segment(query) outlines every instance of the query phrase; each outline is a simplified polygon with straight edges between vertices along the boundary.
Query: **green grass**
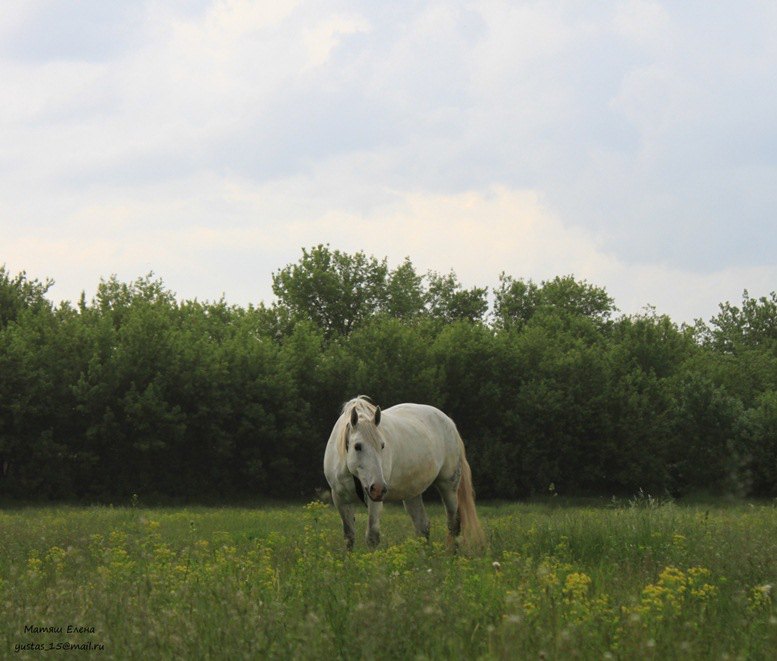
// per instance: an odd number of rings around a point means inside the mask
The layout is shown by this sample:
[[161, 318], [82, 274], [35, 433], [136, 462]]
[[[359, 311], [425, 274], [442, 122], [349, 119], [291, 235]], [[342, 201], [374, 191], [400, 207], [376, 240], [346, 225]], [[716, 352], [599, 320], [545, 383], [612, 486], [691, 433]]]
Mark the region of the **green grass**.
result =
[[[0, 658], [39, 658], [38, 645], [90, 645], [99, 658], [257, 658], [506, 659], [525, 658], [644, 659], [773, 658], [777, 645], [777, 508], [774, 504], [706, 505], [683, 506], [644, 500], [606, 506], [531, 504], [480, 505], [479, 511], [491, 543], [483, 558], [449, 554], [444, 545], [444, 513], [431, 504], [432, 542], [415, 540], [409, 519], [400, 507], [386, 507], [383, 519], [383, 543], [368, 553], [360, 536], [353, 554], [344, 553], [338, 514], [321, 505], [250, 508], [30, 507], [0, 512]], [[29, 627], [62, 627], [62, 632], [43, 632]], [[68, 634], [67, 626], [86, 627]]]

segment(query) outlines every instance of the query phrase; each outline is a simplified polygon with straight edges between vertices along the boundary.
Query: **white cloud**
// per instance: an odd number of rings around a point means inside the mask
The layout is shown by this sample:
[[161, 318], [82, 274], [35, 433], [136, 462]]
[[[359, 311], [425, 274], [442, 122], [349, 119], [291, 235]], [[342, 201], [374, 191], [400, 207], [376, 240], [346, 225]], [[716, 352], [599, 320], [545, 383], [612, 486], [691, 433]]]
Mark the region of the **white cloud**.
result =
[[[774, 283], [776, 236], [771, 218], [777, 199], [777, 137], [773, 121], [777, 97], [769, 83], [777, 72], [776, 11], [756, 2], [696, 14], [677, 4], [646, 0], [584, 4], [573, 2], [377, 3], [355, 6], [345, 3], [215, 1], [205, 6], [154, 0], [136, 8], [126, 25], [108, 11], [90, 22], [91, 46], [79, 50], [70, 43], [81, 22], [69, 21], [54, 50], [46, 46], [48, 11], [19, 2], [0, 18], [0, 34], [13, 36], [15, 52], [0, 51], [0, 262], [59, 280], [55, 295], [73, 297], [113, 271], [128, 279], [153, 268], [181, 295], [213, 298], [224, 292], [237, 302], [269, 298], [270, 272], [298, 258], [300, 247], [319, 242], [401, 261], [407, 254], [420, 269], [454, 270], [467, 285], [493, 285], [499, 271], [539, 279], [570, 272], [607, 287], [626, 311], [651, 303], [683, 319], [714, 314], [716, 302]], [[124, 40], [123, 46], [104, 53], [103, 24]]]
[[513, 190], [500, 186], [448, 195], [404, 190], [374, 190], [379, 202], [365, 208], [357, 195], [336, 207], [319, 189], [327, 177], [320, 179], [304, 177], [259, 186], [243, 180], [205, 178], [185, 197], [182, 188], [147, 190], [146, 199], [86, 204], [75, 210], [62, 226], [42, 237], [36, 232], [2, 231], [1, 242], [13, 257], [8, 265], [13, 270], [27, 269], [34, 277], [52, 276], [59, 282], [52, 295], [75, 300], [83, 288], [90, 296], [99, 279], [114, 273], [127, 280], [153, 270], [181, 297], [215, 299], [225, 294], [229, 301], [242, 304], [271, 301], [271, 272], [300, 258], [300, 248], [322, 243], [351, 252], [362, 250], [397, 265], [408, 255], [419, 272], [454, 270], [465, 286], [495, 286], [499, 272], [537, 281], [568, 273], [606, 288], [624, 313], [636, 313], [650, 303], [679, 322], [711, 317], [723, 300], [738, 301], [744, 288], [757, 295], [768, 293], [777, 277], [777, 267], [723, 268], [704, 274], [663, 265], [626, 263], [610, 253], [585, 230], [566, 225], [546, 204], [538, 191]]
[[42, 3], [41, 0], [5, 0], [3, 4], [3, 10], [0, 14], [0, 36], [5, 36], [13, 34], [22, 27], [31, 14], [38, 10]]
[[325, 20], [315, 26], [303, 30], [303, 40], [308, 51], [308, 62], [305, 69], [310, 69], [324, 65], [329, 59], [332, 52], [341, 42], [342, 36], [370, 32], [371, 24], [364, 18], [356, 16], [336, 16]]
[[653, 55], [666, 55], [666, 51], [673, 48], [673, 38], [677, 37], [672, 21], [666, 9], [658, 2], [647, 0], [627, 0], [616, 5], [612, 23], [616, 32], [629, 42], [645, 49]]

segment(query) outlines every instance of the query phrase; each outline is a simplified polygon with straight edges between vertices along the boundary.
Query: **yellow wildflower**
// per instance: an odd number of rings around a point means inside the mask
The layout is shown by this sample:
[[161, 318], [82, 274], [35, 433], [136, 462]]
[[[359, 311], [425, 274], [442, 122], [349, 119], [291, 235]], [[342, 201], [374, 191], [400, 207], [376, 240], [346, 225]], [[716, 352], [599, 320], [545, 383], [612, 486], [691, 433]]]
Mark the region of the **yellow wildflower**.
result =
[[763, 584], [752, 588], [748, 600], [748, 609], [752, 612], [768, 609], [771, 605], [772, 584]]
[[575, 572], [570, 574], [566, 577], [563, 589], [563, 594], [568, 601], [581, 601], [587, 598], [590, 587], [592, 583], [592, 579], [584, 573], [579, 572]]
[[29, 574], [33, 576], [38, 576], [41, 572], [42, 566], [43, 564], [41, 560], [37, 551], [33, 549], [30, 553], [27, 560], [27, 569]]

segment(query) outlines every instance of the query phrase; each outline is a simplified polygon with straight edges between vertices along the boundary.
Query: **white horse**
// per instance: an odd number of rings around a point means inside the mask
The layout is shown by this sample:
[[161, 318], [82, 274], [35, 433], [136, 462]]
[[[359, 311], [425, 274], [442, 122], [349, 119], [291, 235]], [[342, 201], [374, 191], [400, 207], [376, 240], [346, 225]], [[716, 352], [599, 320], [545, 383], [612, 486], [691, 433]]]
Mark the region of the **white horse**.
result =
[[446, 509], [450, 545], [461, 532], [465, 543], [470, 548], [483, 547], [484, 536], [476, 514], [471, 470], [466, 458], [464, 446], [454, 422], [441, 411], [431, 406], [411, 403], [399, 404], [383, 411], [363, 395], [345, 403], [329, 438], [324, 457], [324, 472], [331, 489], [333, 500], [341, 515], [347, 550], [353, 549], [355, 534], [355, 506], [360, 500], [366, 503], [370, 515], [366, 537], [368, 546], [375, 547], [380, 541], [380, 516], [384, 501], [402, 501], [419, 535], [429, 538], [429, 520], [422, 501], [422, 494], [432, 483], [438, 489]]

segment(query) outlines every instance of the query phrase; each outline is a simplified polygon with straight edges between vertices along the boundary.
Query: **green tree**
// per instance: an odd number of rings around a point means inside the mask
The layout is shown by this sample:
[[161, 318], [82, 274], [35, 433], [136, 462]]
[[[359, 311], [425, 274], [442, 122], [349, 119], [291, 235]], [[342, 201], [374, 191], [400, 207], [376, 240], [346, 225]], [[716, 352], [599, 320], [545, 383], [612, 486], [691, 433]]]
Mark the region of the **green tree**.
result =
[[4, 264], [0, 268], [0, 328], [5, 327], [10, 321], [16, 321], [23, 310], [52, 307], [45, 295], [54, 284], [53, 280], [48, 279], [42, 282], [36, 279], [30, 280], [24, 271], [12, 277], [6, 269]]
[[721, 304], [719, 314], [712, 318], [709, 327], [703, 330], [705, 337], [717, 350], [729, 353], [735, 353], [745, 348], [762, 348], [773, 353], [777, 353], [777, 291], [754, 300], [745, 289], [741, 306], [740, 308], [727, 302]]
[[323, 330], [327, 337], [348, 334], [365, 319], [385, 305], [388, 273], [386, 260], [379, 261], [360, 252], [350, 255], [319, 244], [310, 250], [304, 249], [302, 257], [298, 263], [289, 265], [273, 274], [272, 287], [281, 304], [287, 307], [296, 319], [310, 319]]
[[613, 323], [610, 346], [616, 353], [613, 357], [614, 362], [628, 370], [633, 368], [665, 378], [677, 373], [689, 360], [699, 355], [700, 351], [691, 330], [685, 328], [681, 330], [667, 315], [658, 315], [653, 309], [648, 309], [645, 313], [623, 317]]
[[452, 271], [446, 275], [441, 275], [431, 270], [427, 275], [428, 286], [425, 295], [426, 308], [431, 317], [444, 322], [465, 321], [474, 322], [483, 320], [488, 309], [487, 288], [474, 287], [469, 289], [463, 288], [457, 277]]
[[89, 459], [82, 454], [80, 445], [81, 435], [73, 417], [75, 402], [69, 387], [77, 377], [85, 358], [83, 334], [75, 312], [65, 304], [54, 310], [47, 305], [22, 311], [15, 322], [0, 331], [0, 482], [0, 491], [23, 497], [66, 497], [72, 494], [72, 490]]
[[742, 427], [743, 409], [741, 401], [703, 376], [692, 373], [678, 378], [674, 390], [674, 401], [672, 415], [672, 436], [667, 445], [668, 468], [673, 482], [673, 492], [681, 494], [694, 491], [705, 491], [715, 493], [743, 493], [744, 471], [747, 459]]
[[564, 494], [710, 490], [776, 494], [777, 351], [774, 330], [777, 296], [744, 300], [741, 306], [724, 305], [710, 324], [688, 329], [652, 312], [612, 320], [616, 306], [603, 289], [565, 276], [536, 284], [502, 275], [495, 295], [494, 324], [486, 324], [486, 288], [463, 288], [454, 273], [419, 275], [408, 258], [395, 269], [363, 253], [348, 255], [319, 245], [273, 276], [278, 302], [242, 308], [224, 302], [181, 301], [151, 274], [126, 284], [113, 277], [100, 282], [92, 301], [55, 307], [45, 298], [50, 284], [0, 273], [0, 494], [26, 497], [126, 499], [133, 493], [192, 499], [260, 495], [307, 497], [322, 481], [320, 464], [323, 448], [343, 401], [357, 394], [370, 394], [384, 407], [407, 399], [435, 404], [452, 416], [464, 437], [480, 496], [509, 498], [547, 491], [551, 483]]
[[543, 281], [538, 285], [531, 281], [517, 280], [503, 272], [499, 278], [499, 284], [494, 293], [494, 310], [496, 325], [501, 328], [513, 327], [521, 328], [539, 311], [587, 317], [601, 325], [605, 324], [616, 310], [613, 300], [604, 289], [583, 281], [576, 281], [573, 276], [557, 277], [549, 281]]
[[401, 265], [389, 273], [387, 284], [385, 301], [383, 306], [387, 314], [392, 317], [404, 320], [411, 320], [416, 318], [424, 311], [425, 293], [422, 276], [417, 273], [409, 258], [406, 258]]
[[584, 317], [565, 317], [550, 309], [535, 314], [527, 325], [519, 332], [514, 331], [521, 364], [520, 370], [521, 378], [510, 405], [521, 419], [521, 434], [524, 440], [523, 461], [529, 487], [534, 493], [546, 493], [549, 484], [553, 482], [562, 493], [594, 492], [606, 483], [605, 460], [611, 448], [608, 415], [610, 371], [605, 350], [605, 338], [591, 319]]
[[[163, 283], [150, 275], [130, 283], [119, 282], [115, 276], [101, 282], [91, 306], [82, 306], [81, 318], [92, 344], [90, 358], [72, 387], [77, 401], [77, 410], [83, 428], [85, 451], [99, 460], [93, 478], [83, 485], [85, 495], [98, 496], [154, 492], [167, 476], [167, 469], [185, 435], [186, 423], [180, 408], [171, 402], [164, 380], [169, 378], [176, 362], [174, 338], [177, 309], [174, 295], [165, 289]], [[177, 493], [177, 483], [166, 484], [168, 493]]]
[[754, 407], [761, 393], [777, 389], [777, 293], [754, 300], [745, 290], [741, 307], [735, 306], [727, 302], [720, 305], [720, 311], [707, 325], [698, 320], [694, 329], [698, 343], [704, 348], [691, 368], [705, 376], [734, 396], [738, 397], [747, 408]]
[[688, 329], [681, 329], [667, 317], [648, 310], [645, 314], [623, 317], [614, 322], [605, 348], [611, 376], [605, 386], [607, 392], [608, 448], [603, 455], [605, 482], [614, 493], [634, 494], [641, 488], [652, 494], [663, 494], [672, 486], [667, 466], [669, 459], [668, 450], [673, 440], [675, 407], [673, 379], [679, 374], [686, 374], [689, 361], [697, 360], [701, 351]]
[[344, 346], [345, 351], [356, 358], [354, 366], [348, 376], [349, 392], [368, 394], [383, 407], [398, 403], [411, 401], [440, 404], [441, 390], [439, 367], [435, 363], [431, 348], [437, 333], [437, 326], [427, 321], [411, 324], [403, 323], [397, 319], [377, 317], [352, 334]]
[[771, 390], [763, 393], [759, 396], [755, 406], [746, 412], [744, 420], [746, 430], [748, 469], [751, 493], [758, 496], [777, 496], [777, 391]]
[[499, 277], [499, 285], [494, 291], [494, 311], [496, 327], [504, 329], [509, 328], [520, 329], [530, 320], [540, 304], [540, 287], [531, 280], [516, 279], [502, 272]]

